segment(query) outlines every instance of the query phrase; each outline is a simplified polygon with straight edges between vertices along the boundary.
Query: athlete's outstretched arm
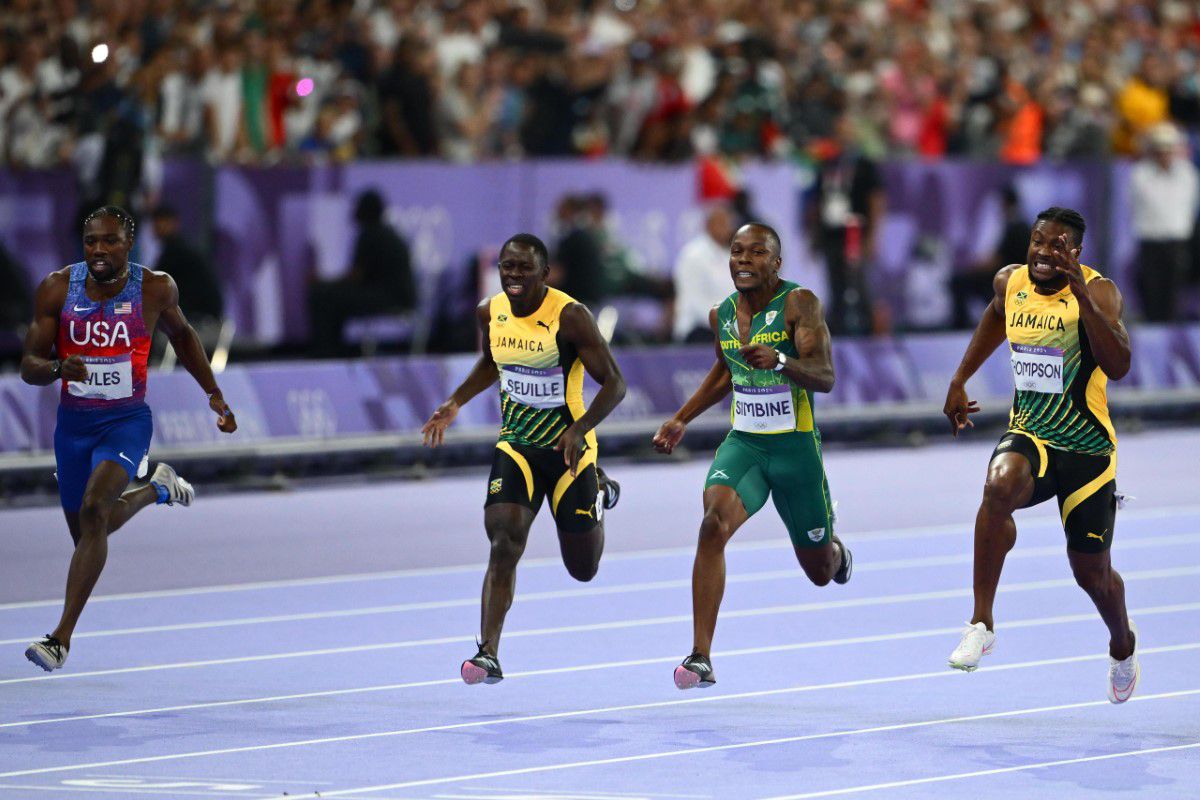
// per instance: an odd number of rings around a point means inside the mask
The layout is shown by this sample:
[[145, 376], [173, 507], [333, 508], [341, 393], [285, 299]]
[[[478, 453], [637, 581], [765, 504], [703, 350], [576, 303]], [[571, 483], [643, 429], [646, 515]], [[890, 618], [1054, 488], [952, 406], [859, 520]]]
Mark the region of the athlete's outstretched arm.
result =
[[158, 319], [158, 325], [166, 335], [180, 362], [196, 381], [208, 397], [210, 408], [218, 415], [217, 428], [226, 433], [233, 433], [237, 427], [236, 418], [226, 402], [214, 376], [207, 356], [198, 334], [186, 319], [179, 305], [179, 293], [175, 281], [167, 273], [154, 273], [152, 281], [144, 280], [144, 291], [149, 288], [153, 296], [158, 299], [161, 309]]
[[1079, 250], [1070, 248], [1064, 233], [1054, 244], [1052, 256], [1056, 270], [1067, 277], [1069, 286], [1079, 305], [1080, 319], [1085, 329], [1096, 362], [1109, 378], [1119, 380], [1128, 373], [1131, 363], [1131, 346], [1129, 336], [1122, 322], [1123, 300], [1114, 282], [1100, 277], [1087, 284], [1078, 260]]
[[422, 428], [424, 445], [428, 447], [438, 447], [443, 441], [445, 431], [455, 418], [460, 407], [496, 382], [499, 378], [498, 370], [491, 353], [489, 338], [490, 308], [490, 297], [480, 303], [476, 310], [477, 322], [482, 334], [482, 351], [481, 356], [465, 379], [454, 391], [450, 397], [437, 408]]
[[[787, 326], [793, 330], [793, 342], [799, 356], [786, 359], [782, 374], [801, 387], [819, 392], [831, 392], [835, 379], [830, 336], [820, 301], [810, 289], [792, 290], [786, 301], [785, 312]], [[779, 352], [767, 344], [754, 344], [740, 348], [741, 355], [751, 367], [761, 369], [773, 369], [778, 365]]]
[[998, 271], [993, 281], [994, 297], [984, 311], [960, 364], [951, 380], [944, 407], [944, 412], [950, 422], [952, 433], [955, 437], [964, 427], [974, 427], [969, 415], [980, 410], [977, 401], [969, 400], [965, 387], [966, 383], [1006, 338], [1005, 321], [1005, 299], [1009, 278], [1018, 265], [1009, 265]]
[[714, 333], [715, 362], [698, 388], [673, 417], [664, 423], [651, 440], [657, 452], [670, 454], [682, 439], [688, 423], [728, 395], [732, 388], [731, 375], [720, 346], [720, 338], [718, 332], [718, 313], [716, 307], [710, 310], [709, 321]]
[[35, 296], [33, 321], [26, 335], [20, 369], [22, 380], [33, 385], [48, 385], [61, 378], [78, 381], [87, 379], [86, 367], [80, 357], [74, 356], [63, 361], [51, 359], [57, 336], [60, 312], [66, 297], [68, 285], [62, 273], [51, 273], [40, 285]]
[[560, 313], [559, 330], [564, 340], [575, 346], [581, 362], [588, 373], [601, 387], [585, 413], [562, 434], [555, 448], [563, 452], [565, 461], [574, 476], [581, 455], [585, 435], [599, 424], [619, 404], [626, 394], [626, 384], [622, 374], [589, 309], [580, 303], [570, 303]]

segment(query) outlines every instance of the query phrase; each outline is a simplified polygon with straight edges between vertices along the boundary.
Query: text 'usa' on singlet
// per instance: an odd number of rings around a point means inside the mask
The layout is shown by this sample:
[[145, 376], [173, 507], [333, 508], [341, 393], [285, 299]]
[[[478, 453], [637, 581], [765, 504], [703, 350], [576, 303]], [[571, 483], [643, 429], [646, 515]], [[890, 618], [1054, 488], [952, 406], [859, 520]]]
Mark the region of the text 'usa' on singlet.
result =
[[[575, 301], [568, 294], [547, 287], [547, 293], [538, 309], [528, 316], [520, 317], [514, 315], [508, 296], [502, 292], [492, 297], [490, 302], [489, 343], [492, 356], [499, 370], [502, 425], [499, 440], [535, 447], [553, 447], [566, 429], [585, 413], [582, 389], [585, 371], [575, 347], [559, 338], [561, 310]], [[594, 430], [585, 436], [588, 447], [595, 448], [597, 443]]]
[[151, 336], [144, 323], [142, 290], [144, 267], [130, 262], [126, 284], [119, 294], [109, 300], [97, 301], [89, 298], [86, 291], [87, 265], [82, 262], [71, 265], [68, 293], [60, 313], [56, 350], [58, 359], [80, 356], [88, 367], [88, 378], [83, 381], [62, 381], [61, 406], [76, 409], [119, 409], [145, 402], [148, 365]]
[[[1005, 298], [1006, 331], [1009, 342], [1015, 393], [1010, 419], [1010, 428], [1037, 437], [1051, 447], [1087, 455], [1108, 455], [1115, 449], [1117, 440], [1107, 406], [1107, 377], [1097, 364], [1084, 327], [1080, 322], [1078, 302], [1068, 286], [1051, 295], [1039, 294], [1029, 276], [1028, 266], [1023, 266], [1010, 275]], [[1089, 283], [1103, 276], [1087, 266], [1082, 266], [1085, 282]]]
[[[770, 434], [814, 430], [813, 406], [811, 392], [794, 383], [780, 372], [753, 368], [743, 359], [739, 351], [743, 344], [739, 337], [737, 306], [739, 293], [735, 292], [718, 306], [718, 327], [720, 347], [732, 376], [733, 396], [731, 407], [731, 421], [733, 429], [747, 433]], [[766, 307], [752, 317], [749, 340], [745, 344], [765, 344], [789, 357], [797, 357], [798, 353], [787, 330], [785, 315], [786, 300], [790, 292], [801, 287], [791, 281], [781, 281], [775, 295]]]

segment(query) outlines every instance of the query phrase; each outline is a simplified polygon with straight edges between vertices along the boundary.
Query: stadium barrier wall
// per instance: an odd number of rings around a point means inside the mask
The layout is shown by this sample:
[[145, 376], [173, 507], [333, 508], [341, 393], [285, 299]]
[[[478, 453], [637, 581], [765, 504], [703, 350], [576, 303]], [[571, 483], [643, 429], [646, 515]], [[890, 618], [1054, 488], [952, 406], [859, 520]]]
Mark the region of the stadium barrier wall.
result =
[[[465, 354], [452, 356], [402, 357], [333, 362], [265, 363], [230, 367], [219, 377], [223, 392], [237, 414], [240, 430], [230, 438], [218, 432], [204, 395], [185, 371], [151, 372], [148, 395], [155, 422], [153, 449], [157, 458], [237, 459], [251, 456], [367, 452], [420, 447], [420, 426], [468, 372], [477, 356]], [[831, 394], [816, 396], [817, 425], [857, 422], [902, 427], [906, 419], [940, 422], [946, 387], [967, 343], [967, 334], [949, 333], [886, 339], [838, 339], [833, 348], [838, 383]], [[601, 437], [648, 437], [697, 387], [715, 357], [711, 346], [617, 350], [617, 358], [629, 386], [626, 399], [599, 429]], [[1130, 375], [1109, 385], [1114, 408], [1200, 405], [1200, 325], [1138, 327], [1131, 332], [1135, 354]], [[0, 471], [40, 469], [51, 464], [58, 387], [31, 387], [10, 375], [0, 377]], [[499, 403], [492, 389], [464, 407], [447, 436], [448, 445], [493, 442], [499, 425]], [[1013, 389], [1006, 353], [1002, 347], [970, 382], [969, 391], [994, 418], [1006, 413]], [[729, 425], [727, 400], [693, 423], [692, 430], [724, 431]]]

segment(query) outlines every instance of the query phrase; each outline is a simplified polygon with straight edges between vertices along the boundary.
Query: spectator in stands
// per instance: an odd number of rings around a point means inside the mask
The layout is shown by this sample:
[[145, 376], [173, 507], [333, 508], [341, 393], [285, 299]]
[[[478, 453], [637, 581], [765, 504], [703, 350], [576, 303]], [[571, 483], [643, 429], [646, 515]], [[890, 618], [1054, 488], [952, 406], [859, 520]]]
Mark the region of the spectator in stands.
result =
[[1155, 126], [1168, 120], [1170, 68], [1162, 53], [1151, 50], [1143, 56], [1138, 72], [1127, 80], [1116, 99], [1118, 123], [1114, 133], [1113, 149], [1116, 153], [1126, 155], [1134, 154], [1142, 136]]
[[[453, 141], [454, 156], [476, 159], [530, 155], [616, 155], [656, 160], [680, 159], [694, 152], [784, 158], [831, 134], [836, 114], [850, 111], [858, 122], [861, 146], [867, 155], [963, 155], [1027, 163], [1043, 154], [1067, 157], [1103, 155], [1107, 138], [1119, 154], [1130, 154], [1139, 133], [1168, 118], [1193, 130], [1200, 126], [1199, 7], [1192, 3], [1149, 4], [1086, 0], [1064, 25], [1050, 25], [1044, 9], [1015, 0], [969, 3], [969, 14], [953, 3], [828, 3], [679, 2], [641, 3], [627, 13], [597, 2], [514, 3], [492, 0], [437, 3], [408, 0], [290, 3], [251, 0], [217, 3], [157, 0], [153, 3], [18, 3], [0, 18], [0, 154], [3, 163], [38, 166], [70, 158], [73, 142], [93, 127], [80, 83], [91, 66], [82, 64], [97, 44], [109, 47], [115, 85], [124, 91], [138, 76], [152, 83], [144, 114], [159, 123], [168, 151], [210, 150], [218, 162], [304, 160], [301, 147], [326, 138], [334, 113], [326, 111], [335, 87], [349, 80], [359, 95], [367, 154], [430, 158], [439, 155], [439, 95], [456, 87], [463, 66], [484, 67], [478, 95], [503, 98], [478, 110], [489, 135], [470, 152]], [[196, 96], [203, 86], [216, 124], [197, 135]], [[212, 52], [231, 62], [241, 80], [239, 104], [228, 66], [212, 71]], [[142, 72], [165, 52], [173, 66], [147, 78]]]
[[217, 63], [206, 75], [202, 88], [209, 158], [215, 163], [219, 163], [247, 157], [247, 142], [243, 111], [242, 55], [239, 45], [231, 42], [222, 47], [217, 56]]
[[[608, 197], [602, 192], [593, 192], [578, 196], [577, 201], [581, 218], [599, 247], [602, 267], [603, 296], [608, 297], [648, 298], [661, 302], [661, 323], [658, 329], [641, 331], [660, 341], [669, 338], [669, 302], [674, 294], [673, 281], [648, 269], [644, 260], [634, 248], [624, 241], [609, 214]], [[628, 338], [644, 341], [639, 335]]]
[[6, 288], [0, 296], [0, 331], [17, 331], [27, 324], [32, 301], [28, 275], [25, 269], [5, 246], [0, 240], [0, 284]]
[[676, 342], [711, 342], [712, 336], [708, 312], [730, 295], [729, 245], [734, 231], [733, 217], [729, 208], [721, 203], [713, 206], [706, 213], [704, 230], [684, 245], [679, 254], [674, 267], [675, 299], [673, 337]]
[[437, 154], [438, 148], [435, 114], [436, 101], [435, 54], [426, 42], [418, 38], [405, 37], [396, 46], [393, 65], [383, 74], [378, 87], [378, 96], [382, 127], [380, 131], [380, 149], [382, 156], [429, 157]]
[[598, 304], [608, 296], [602, 248], [589, 222], [586, 204], [579, 196], [568, 194], [561, 198], [556, 210], [558, 235], [557, 243], [554, 247], [550, 280], [552, 284], [585, 305], [593, 306]]
[[312, 337], [310, 351], [316, 357], [336, 356], [344, 353], [343, 328], [346, 321], [352, 317], [384, 313], [400, 313], [414, 310], [418, 301], [408, 244], [385, 219], [385, 206], [382, 196], [374, 189], [359, 194], [353, 216], [359, 228], [347, 276], [331, 281], [316, 281], [311, 285], [309, 295], [310, 324]]
[[974, 329], [978, 315], [977, 310], [970, 307], [970, 301], [974, 300], [985, 305], [994, 297], [994, 279], [997, 271], [1008, 264], [1025, 264], [1028, 249], [1031, 229], [1022, 212], [1019, 196], [1014, 186], [1006, 186], [1001, 192], [1003, 228], [999, 239], [992, 251], [967, 269], [953, 275], [950, 282], [950, 290], [953, 302], [953, 327], [957, 329]]
[[1197, 170], [1183, 151], [1183, 138], [1172, 123], [1160, 123], [1146, 134], [1146, 156], [1135, 165], [1131, 176], [1134, 228], [1139, 241], [1137, 264], [1137, 284], [1144, 317], [1149, 321], [1166, 322], [1176, 319], [1178, 293], [1190, 270], [1190, 241], [1200, 205]]
[[174, 278], [180, 292], [180, 307], [188, 319], [194, 322], [218, 321], [222, 318], [224, 302], [220, 282], [211, 262], [183, 237], [178, 212], [171, 205], [161, 204], [152, 212], [152, 224], [155, 236], [161, 248], [154, 266], [155, 270], [166, 272]]
[[876, 254], [876, 241], [886, 202], [883, 184], [877, 165], [861, 153], [856, 142], [851, 118], [844, 114], [837, 123], [837, 139], [832, 153], [821, 166], [809, 215], [810, 225], [826, 264], [829, 286], [827, 305], [829, 325], [832, 332], [862, 335], [871, 333], [875, 327], [868, 273]]

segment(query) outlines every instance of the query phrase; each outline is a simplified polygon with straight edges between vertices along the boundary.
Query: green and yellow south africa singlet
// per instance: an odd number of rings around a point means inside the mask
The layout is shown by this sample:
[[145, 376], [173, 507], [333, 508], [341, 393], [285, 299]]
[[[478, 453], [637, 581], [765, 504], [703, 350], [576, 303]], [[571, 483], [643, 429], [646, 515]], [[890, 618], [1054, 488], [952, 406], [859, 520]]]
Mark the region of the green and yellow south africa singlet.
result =
[[[1009, 279], [1005, 300], [1006, 330], [1010, 345], [1015, 394], [1010, 420], [1011, 430], [1029, 434], [1051, 447], [1087, 455], [1109, 455], [1115, 448], [1117, 440], [1107, 407], [1107, 377], [1099, 367], [1091, 350], [1084, 326], [1080, 324], [1078, 302], [1068, 286], [1052, 295], [1039, 294], [1030, 280], [1028, 266], [1013, 271]], [[1089, 267], [1081, 266], [1085, 280], [1088, 284], [1101, 276]]]
[[[739, 337], [737, 306], [739, 294], [735, 292], [718, 307], [718, 328], [721, 349], [732, 376], [734, 397], [731, 406], [731, 419], [734, 430], [758, 434], [770, 434], [814, 430], [811, 392], [788, 380], [782, 373], [767, 369], [755, 369], [744, 361], [739, 351], [743, 344]], [[794, 282], [781, 281], [775, 295], [765, 308], [751, 319], [749, 340], [745, 344], [765, 344], [791, 357], [799, 355], [787, 330], [785, 318], [785, 305], [788, 294], [799, 287]]]
[[[585, 412], [582, 392], [584, 368], [574, 347], [558, 339], [561, 310], [575, 301], [563, 292], [549, 288], [538, 310], [525, 317], [514, 316], [508, 296], [501, 292], [490, 300], [489, 339], [491, 354], [499, 370], [502, 423], [500, 441], [536, 447], [553, 447], [567, 428]], [[585, 436], [588, 448], [596, 449], [596, 434], [592, 431]]]

